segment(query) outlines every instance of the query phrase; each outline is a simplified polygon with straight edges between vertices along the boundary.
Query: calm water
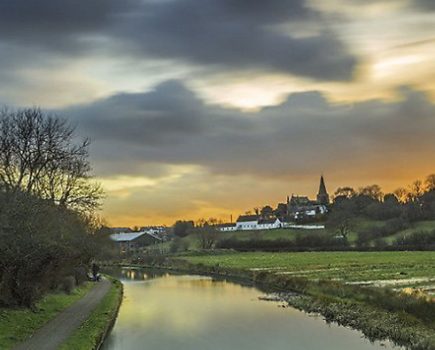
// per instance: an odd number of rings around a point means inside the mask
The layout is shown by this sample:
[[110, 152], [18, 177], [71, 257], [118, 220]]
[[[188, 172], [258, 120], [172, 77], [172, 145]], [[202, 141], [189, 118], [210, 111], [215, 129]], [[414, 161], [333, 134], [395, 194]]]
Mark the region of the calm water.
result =
[[361, 333], [341, 327], [326, 324], [321, 318], [309, 316], [292, 308], [279, 308], [280, 302], [259, 301], [258, 297], [264, 294], [256, 288], [243, 286], [230, 282], [213, 280], [207, 277], [197, 276], [157, 274], [144, 270], [123, 269], [111, 272], [123, 281], [125, 295], [117, 321], [104, 346], [104, 350], [135, 350], [139, 349], [166, 350], [244, 350], [278, 350], [282, 349], [307, 350], [359, 350], [394, 349], [389, 343], [373, 344], [363, 338]]

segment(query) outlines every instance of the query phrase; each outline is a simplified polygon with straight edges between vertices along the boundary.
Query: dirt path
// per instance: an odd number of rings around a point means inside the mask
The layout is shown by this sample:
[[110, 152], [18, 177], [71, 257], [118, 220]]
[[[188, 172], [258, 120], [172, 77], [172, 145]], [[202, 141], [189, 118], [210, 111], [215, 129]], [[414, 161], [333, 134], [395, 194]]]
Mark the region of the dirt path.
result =
[[110, 289], [110, 281], [103, 279], [102, 281], [97, 283], [88, 293], [88, 294], [63, 311], [56, 317], [43, 326], [42, 328], [38, 330], [26, 341], [13, 348], [13, 350], [53, 350], [58, 349], [61, 344], [68, 339], [77, 328], [88, 318], [90, 314]]

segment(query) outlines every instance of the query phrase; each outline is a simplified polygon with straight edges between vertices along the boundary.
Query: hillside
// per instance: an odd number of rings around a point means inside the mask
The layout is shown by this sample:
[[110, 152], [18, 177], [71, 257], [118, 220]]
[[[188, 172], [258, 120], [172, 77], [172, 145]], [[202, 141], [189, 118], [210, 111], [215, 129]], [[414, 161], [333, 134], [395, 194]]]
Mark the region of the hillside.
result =
[[[282, 229], [264, 230], [225, 232], [217, 232], [217, 240], [232, 239], [236, 239], [241, 241], [256, 240], [274, 241], [277, 240], [288, 240], [292, 241], [299, 236], [320, 235], [331, 236], [331, 232], [329, 232], [325, 229], [312, 230], [298, 229]], [[375, 220], [371, 220], [364, 218], [357, 218], [353, 221], [351, 233], [349, 233], [348, 240], [352, 245], [356, 245], [358, 233], [369, 230], [381, 229], [386, 225], [386, 221]], [[382, 238], [388, 243], [392, 243], [398, 238], [418, 232], [435, 230], [435, 221], [420, 221], [412, 224], [409, 228], [388, 235]], [[191, 250], [196, 250], [200, 248], [198, 236], [194, 234], [190, 234], [180, 239], [178, 243], [182, 250], [188, 249]], [[159, 248], [165, 251], [169, 250], [172, 242], [166, 242], [159, 245]], [[373, 244], [373, 239], [369, 243]]]

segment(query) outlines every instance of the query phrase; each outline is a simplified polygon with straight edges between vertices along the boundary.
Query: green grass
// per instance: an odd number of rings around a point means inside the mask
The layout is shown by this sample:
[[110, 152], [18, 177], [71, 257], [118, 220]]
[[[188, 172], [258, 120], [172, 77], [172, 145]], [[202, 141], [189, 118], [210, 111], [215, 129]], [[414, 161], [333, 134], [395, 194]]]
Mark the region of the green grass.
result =
[[431, 231], [435, 230], [435, 221], [422, 221], [414, 223], [410, 226], [410, 228], [400, 231], [392, 236], [388, 237], [387, 241], [391, 242], [400, 237], [406, 236], [416, 232], [427, 231]]
[[24, 308], [16, 309], [12, 309], [0, 308], [0, 349], [9, 349], [18, 343], [23, 341], [46, 323], [53, 318], [60, 312], [81, 298], [93, 287], [93, 283], [87, 283], [82, 286], [77, 288], [70, 294], [61, 293], [49, 294], [44, 297], [36, 306], [37, 310], [36, 312]]
[[217, 255], [193, 256], [186, 256], [181, 258], [195, 264], [203, 264], [209, 266], [218, 266], [226, 268], [249, 269], [270, 269], [296, 276], [303, 276], [313, 279], [337, 279], [345, 281], [361, 281], [395, 279], [406, 279], [418, 277], [424, 277], [435, 278], [435, 252], [316, 252], [282, 253], [250, 252], [248, 253], [233, 253]]
[[112, 285], [109, 291], [98, 306], [91, 314], [90, 316], [70, 338], [61, 346], [60, 350], [88, 350], [96, 348], [100, 341], [102, 336], [107, 330], [109, 323], [113, 321], [116, 315], [122, 294], [122, 284], [116, 280], [112, 280]]
[[352, 228], [351, 231], [348, 236], [348, 239], [350, 243], [354, 243], [357, 239], [358, 237], [358, 233], [373, 228], [379, 228], [385, 225], [384, 221], [377, 220], [373, 220], [365, 218], [357, 217], [353, 222]]

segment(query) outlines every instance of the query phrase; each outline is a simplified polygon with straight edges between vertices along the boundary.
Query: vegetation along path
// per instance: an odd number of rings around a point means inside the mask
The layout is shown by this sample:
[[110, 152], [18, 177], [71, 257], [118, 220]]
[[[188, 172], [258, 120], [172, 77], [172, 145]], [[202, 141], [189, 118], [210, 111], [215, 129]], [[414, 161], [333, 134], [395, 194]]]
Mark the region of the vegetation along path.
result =
[[102, 300], [109, 290], [111, 286], [111, 282], [105, 279], [95, 285], [87, 295], [62, 312], [40, 329], [31, 337], [26, 341], [15, 347], [14, 350], [38, 350], [42, 349], [47, 350], [54, 350], [59, 348], [61, 344], [65, 342], [80, 326], [89, 316], [92, 312]]

